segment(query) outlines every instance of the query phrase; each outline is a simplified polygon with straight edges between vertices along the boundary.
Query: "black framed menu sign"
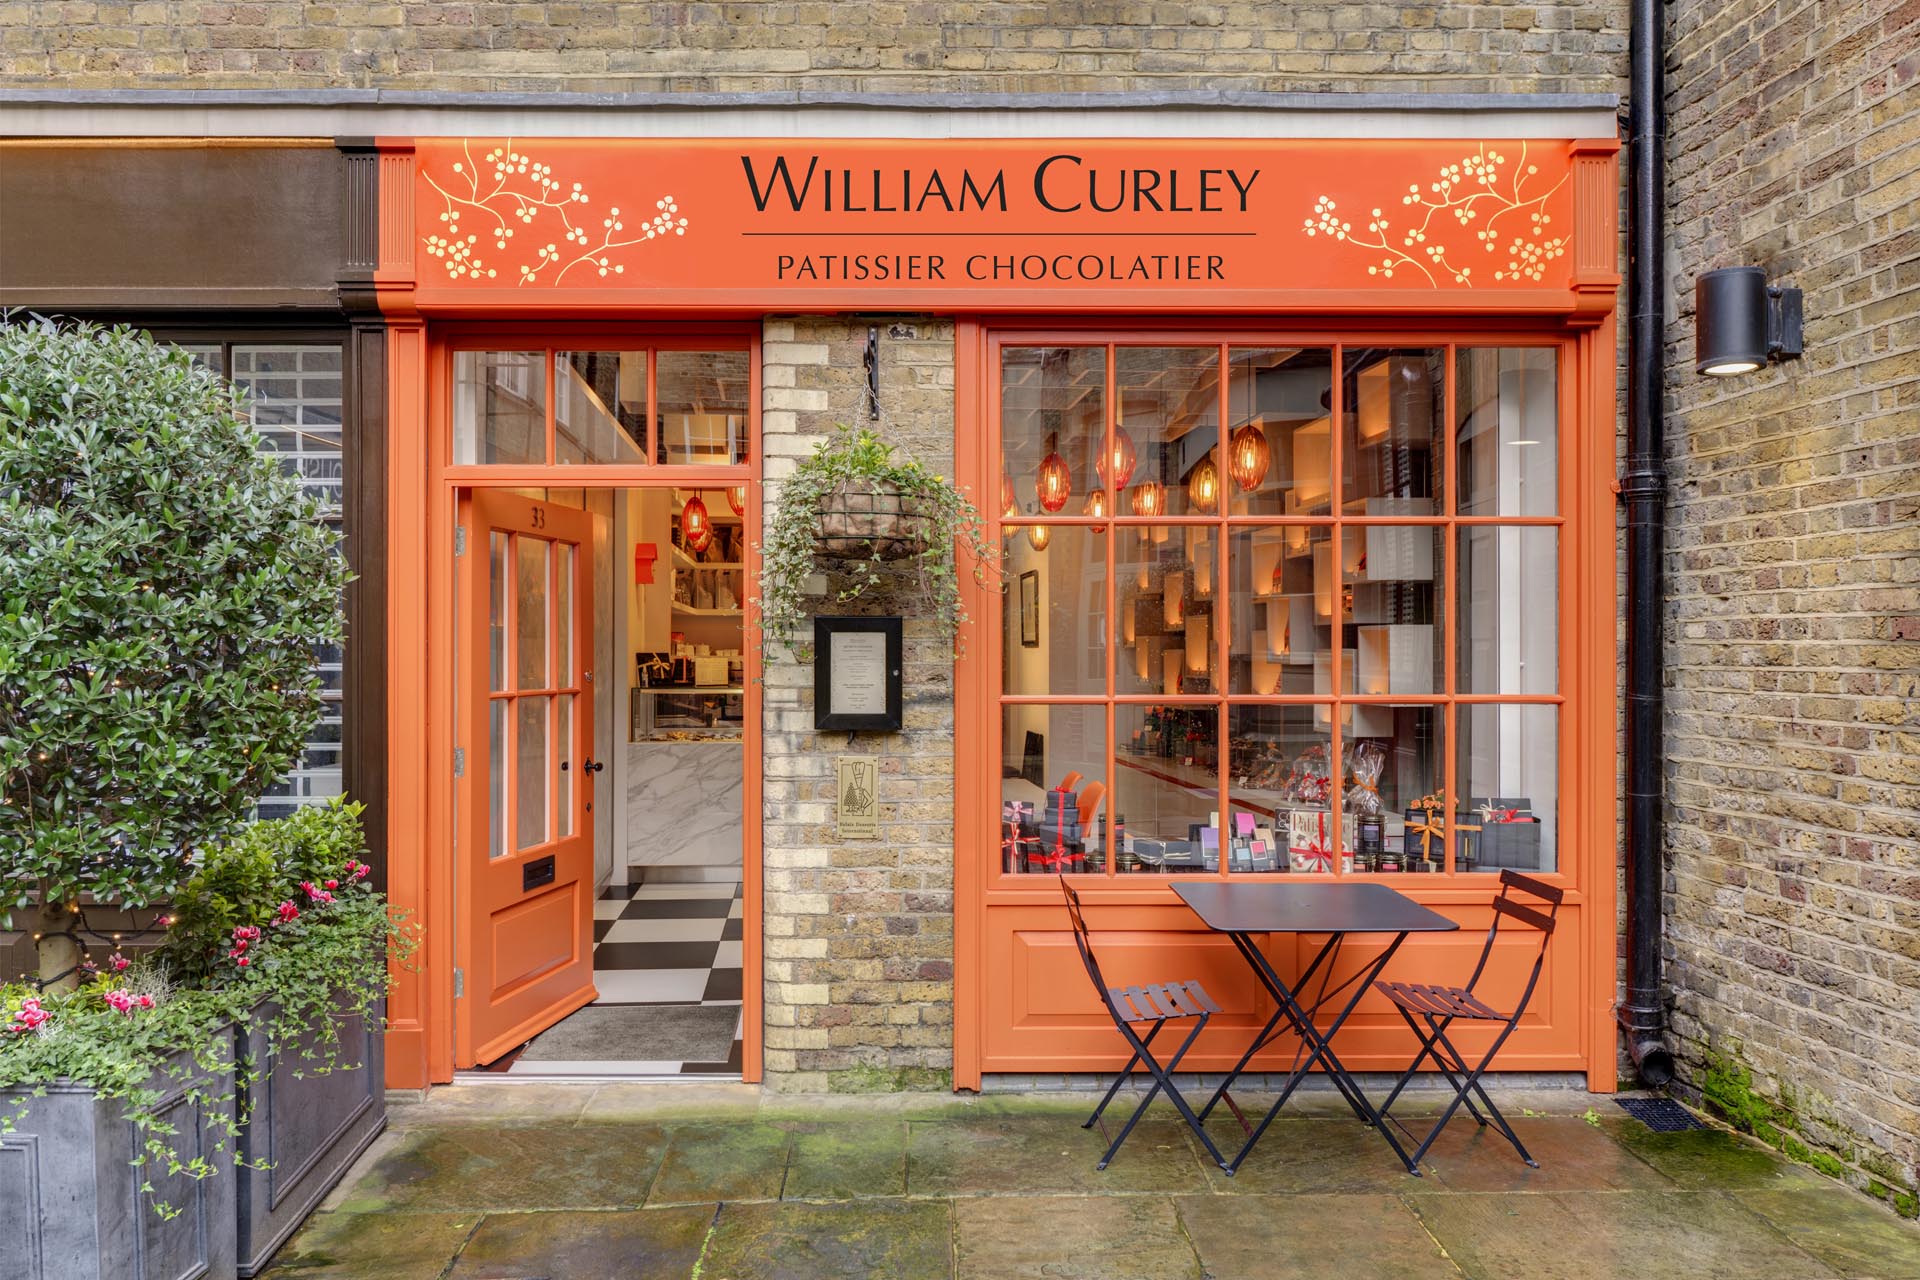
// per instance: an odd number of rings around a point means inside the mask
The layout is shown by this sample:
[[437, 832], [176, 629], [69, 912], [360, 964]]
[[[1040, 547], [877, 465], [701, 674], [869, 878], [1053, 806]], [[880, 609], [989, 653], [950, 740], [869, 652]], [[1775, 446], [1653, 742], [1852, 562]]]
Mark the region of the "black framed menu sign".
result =
[[898, 730], [902, 724], [903, 619], [899, 617], [816, 617], [814, 625], [815, 681], [815, 728], [825, 730]]

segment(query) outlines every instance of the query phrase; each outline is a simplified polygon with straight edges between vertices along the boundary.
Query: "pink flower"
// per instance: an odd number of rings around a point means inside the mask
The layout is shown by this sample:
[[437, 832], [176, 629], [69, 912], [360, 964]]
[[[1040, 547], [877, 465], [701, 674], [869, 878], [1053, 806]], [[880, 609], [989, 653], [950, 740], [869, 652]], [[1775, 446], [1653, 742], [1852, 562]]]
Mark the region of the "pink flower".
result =
[[130, 1015], [135, 1003], [133, 997], [123, 990], [116, 989], [105, 992], [104, 997], [107, 1004], [116, 1011]]
[[300, 911], [290, 899], [282, 902], [277, 909], [278, 922], [283, 923], [288, 923], [299, 917]]
[[241, 943], [257, 940], [261, 937], [261, 931], [258, 927], [240, 926], [233, 929], [233, 935], [236, 940]]
[[109, 963], [115, 972], [123, 972], [131, 966], [131, 961], [116, 950], [109, 958]]
[[20, 1009], [14, 1016], [8, 1030], [15, 1033], [28, 1033], [36, 1030], [51, 1017], [50, 1013], [42, 1008], [38, 997], [31, 997], [24, 1000]]
[[241, 956], [237, 958], [236, 963], [240, 967], [249, 967], [250, 961], [246, 956]]
[[326, 889], [335, 891], [338, 887], [338, 881], [334, 879], [329, 879], [324, 882]]
[[142, 994], [136, 998], [136, 1003], [139, 1008], [145, 1010], [155, 1008], [155, 1001], [151, 995]]

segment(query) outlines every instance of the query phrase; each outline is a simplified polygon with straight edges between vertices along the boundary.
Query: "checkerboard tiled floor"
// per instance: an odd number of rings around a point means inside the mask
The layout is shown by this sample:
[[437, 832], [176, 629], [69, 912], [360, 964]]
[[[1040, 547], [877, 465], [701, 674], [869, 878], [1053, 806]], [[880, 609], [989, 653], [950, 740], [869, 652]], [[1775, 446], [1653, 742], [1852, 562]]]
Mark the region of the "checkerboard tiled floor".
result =
[[[650, 1004], [741, 1005], [743, 980], [741, 884], [711, 883], [609, 884], [595, 903], [594, 979], [600, 1005]], [[599, 1063], [521, 1062], [518, 1050], [487, 1069], [514, 1075], [738, 1075], [741, 1069], [742, 1046], [737, 1022], [732, 1050], [726, 1061], [692, 1062], [657, 1060]]]

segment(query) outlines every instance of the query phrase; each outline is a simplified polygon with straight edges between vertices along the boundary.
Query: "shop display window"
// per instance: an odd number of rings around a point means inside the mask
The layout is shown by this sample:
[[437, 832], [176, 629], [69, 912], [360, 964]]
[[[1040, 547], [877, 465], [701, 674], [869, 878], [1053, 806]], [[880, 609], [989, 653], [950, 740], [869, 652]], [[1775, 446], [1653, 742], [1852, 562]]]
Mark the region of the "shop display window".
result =
[[1047, 869], [1084, 874], [1467, 875], [1507, 868], [1556, 871], [1561, 711], [1558, 347], [1345, 343], [1318, 345], [1091, 342], [999, 347], [998, 425], [1002, 713], [1001, 876]]

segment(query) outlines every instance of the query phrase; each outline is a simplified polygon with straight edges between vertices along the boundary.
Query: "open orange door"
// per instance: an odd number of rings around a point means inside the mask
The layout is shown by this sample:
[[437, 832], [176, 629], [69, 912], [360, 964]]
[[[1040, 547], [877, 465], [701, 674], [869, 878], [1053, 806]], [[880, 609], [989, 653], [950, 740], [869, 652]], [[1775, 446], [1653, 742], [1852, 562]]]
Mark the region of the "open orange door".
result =
[[592, 972], [593, 820], [592, 701], [592, 516], [504, 491], [478, 490], [460, 503], [459, 608], [456, 894], [461, 928], [456, 944], [456, 1066], [489, 1063], [595, 998]]

